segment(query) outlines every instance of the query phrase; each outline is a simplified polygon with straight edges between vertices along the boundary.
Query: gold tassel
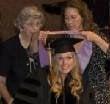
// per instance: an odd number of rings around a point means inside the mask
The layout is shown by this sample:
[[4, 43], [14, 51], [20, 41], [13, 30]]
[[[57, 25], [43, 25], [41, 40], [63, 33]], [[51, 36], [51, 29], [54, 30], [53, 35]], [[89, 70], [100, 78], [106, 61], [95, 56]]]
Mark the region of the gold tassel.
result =
[[49, 63], [50, 71], [51, 73], [52, 67], [52, 49], [50, 47], [50, 42], [48, 45], [48, 50], [47, 48], [49, 57]]

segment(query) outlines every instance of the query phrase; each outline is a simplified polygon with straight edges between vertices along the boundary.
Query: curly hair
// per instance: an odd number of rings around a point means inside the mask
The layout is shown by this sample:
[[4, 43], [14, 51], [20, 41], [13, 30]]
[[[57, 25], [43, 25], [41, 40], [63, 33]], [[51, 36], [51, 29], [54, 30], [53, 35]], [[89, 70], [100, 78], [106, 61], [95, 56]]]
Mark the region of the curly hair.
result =
[[90, 11], [87, 5], [84, 1], [80, 0], [71, 0], [67, 2], [63, 9], [63, 16], [64, 18], [64, 13], [66, 9], [70, 7], [70, 8], [74, 8], [78, 9], [79, 13], [83, 19], [83, 29], [85, 30], [89, 30], [87, 29], [92, 30], [94, 30], [95, 26], [94, 28], [93, 17], [92, 12]]
[[[81, 92], [83, 91], [82, 84], [82, 79], [81, 75], [78, 61], [76, 60], [75, 65], [71, 72], [70, 73], [71, 77], [72, 75], [72, 79], [70, 79], [69, 86], [71, 90], [71, 94], [77, 98], [77, 101], [79, 101]], [[59, 97], [62, 92], [63, 87], [62, 82], [62, 80], [60, 74], [58, 70], [59, 68], [57, 63], [56, 60], [53, 59], [53, 64], [51, 65], [53, 65], [49, 75], [48, 78], [51, 89], [51, 91], [55, 93], [56, 97]], [[77, 59], [76, 56], [74, 57]]]

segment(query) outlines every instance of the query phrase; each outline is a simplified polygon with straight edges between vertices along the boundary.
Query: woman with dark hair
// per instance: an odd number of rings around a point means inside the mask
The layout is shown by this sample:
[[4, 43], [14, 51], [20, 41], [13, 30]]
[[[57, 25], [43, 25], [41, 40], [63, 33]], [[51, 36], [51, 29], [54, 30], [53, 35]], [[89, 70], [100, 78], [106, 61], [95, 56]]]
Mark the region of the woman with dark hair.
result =
[[[82, 0], [70, 0], [72, 1], [68, 2], [64, 10], [64, 18], [65, 24], [67, 29], [70, 30], [80, 31], [80, 36], [84, 36], [87, 40], [81, 41], [83, 42], [78, 45], [76, 45], [76, 49], [77, 51], [78, 57], [81, 67], [82, 72], [84, 77], [85, 87], [85, 92], [87, 95], [87, 97], [89, 100], [88, 104], [108, 104], [110, 103], [109, 99], [110, 97], [109, 86], [107, 86], [106, 74], [105, 70], [105, 62], [107, 58], [107, 55], [104, 53], [107, 53], [108, 45], [104, 40], [106, 39], [107, 42], [107, 40], [106, 36], [98, 31], [98, 28], [96, 24], [94, 24], [92, 15], [87, 6]], [[74, 37], [74, 35], [70, 35], [70, 37]]]
[[[80, 68], [81, 66], [81, 72], [83, 75], [84, 80], [84, 84], [85, 88], [84, 87], [84, 92], [85, 96], [87, 93], [86, 100], [85, 99], [86, 103], [88, 100], [88, 104], [109, 104], [110, 102], [109, 100], [110, 96], [110, 89], [107, 83], [107, 79], [105, 66], [106, 61], [109, 57], [108, 51], [108, 46], [110, 46], [106, 43], [109, 42], [109, 41], [105, 35], [98, 30], [100, 30], [96, 24], [94, 23], [92, 13], [88, 8], [85, 2], [81, 0], [70, 0], [72, 1], [68, 1], [66, 5], [64, 7], [66, 8], [63, 8], [63, 18], [64, 28], [68, 30], [68, 31], [65, 32], [68, 33], [67, 37], [76, 37], [83, 38], [81, 37], [87, 38], [81, 42], [75, 45], [76, 52], [78, 57]], [[49, 31], [48, 30], [47, 34], [55, 34], [59, 32], [54, 31], [49, 33]], [[61, 31], [58, 33], [63, 33], [66, 31]], [[45, 34], [47, 33], [45, 32], [44, 32]]]

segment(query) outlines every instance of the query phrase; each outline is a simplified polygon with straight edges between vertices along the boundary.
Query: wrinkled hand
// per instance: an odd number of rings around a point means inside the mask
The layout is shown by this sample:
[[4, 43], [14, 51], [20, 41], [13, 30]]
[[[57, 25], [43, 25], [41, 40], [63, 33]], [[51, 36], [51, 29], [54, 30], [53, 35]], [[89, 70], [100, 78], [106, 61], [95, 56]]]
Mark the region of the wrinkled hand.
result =
[[90, 31], [81, 31], [81, 35], [85, 37], [88, 41], [94, 42], [98, 39], [98, 35], [94, 32]]
[[45, 44], [46, 44], [46, 40], [49, 33], [49, 31], [40, 31], [39, 38], [39, 40], [43, 42]]

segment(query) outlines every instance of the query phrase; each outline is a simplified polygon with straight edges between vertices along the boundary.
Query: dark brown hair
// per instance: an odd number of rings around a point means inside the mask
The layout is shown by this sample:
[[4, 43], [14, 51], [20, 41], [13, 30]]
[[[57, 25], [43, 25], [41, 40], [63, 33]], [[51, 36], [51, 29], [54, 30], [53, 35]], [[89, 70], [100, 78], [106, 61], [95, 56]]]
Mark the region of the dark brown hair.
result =
[[91, 11], [88, 9], [87, 5], [84, 1], [80, 0], [71, 0], [67, 2], [63, 9], [63, 19], [64, 17], [64, 13], [66, 8], [70, 8], [69, 7], [78, 9], [79, 13], [83, 19], [83, 26], [84, 30], [94, 30], [93, 16]]

